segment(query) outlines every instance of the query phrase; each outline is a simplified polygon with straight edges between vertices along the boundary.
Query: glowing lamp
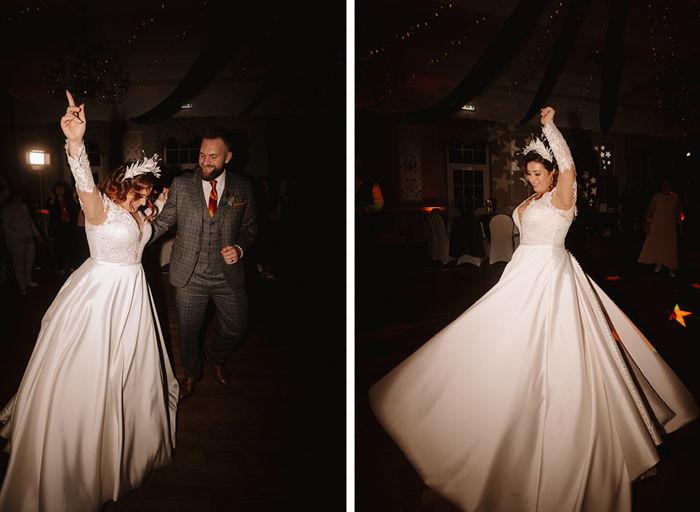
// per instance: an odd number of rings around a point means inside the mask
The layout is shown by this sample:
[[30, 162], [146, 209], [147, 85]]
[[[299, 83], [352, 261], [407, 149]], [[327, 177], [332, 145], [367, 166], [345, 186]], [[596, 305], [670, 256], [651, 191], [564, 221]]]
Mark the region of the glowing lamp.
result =
[[50, 164], [50, 154], [39, 150], [32, 150], [26, 153], [27, 163], [33, 166], [45, 166]]

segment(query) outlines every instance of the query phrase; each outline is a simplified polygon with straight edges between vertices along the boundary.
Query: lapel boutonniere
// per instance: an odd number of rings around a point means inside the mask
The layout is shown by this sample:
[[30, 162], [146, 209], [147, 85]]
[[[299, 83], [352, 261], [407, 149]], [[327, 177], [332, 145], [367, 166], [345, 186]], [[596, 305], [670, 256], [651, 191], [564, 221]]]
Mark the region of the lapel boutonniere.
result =
[[225, 196], [224, 200], [224, 204], [231, 206], [241, 205], [246, 204], [239, 198], [235, 194], [229, 193]]

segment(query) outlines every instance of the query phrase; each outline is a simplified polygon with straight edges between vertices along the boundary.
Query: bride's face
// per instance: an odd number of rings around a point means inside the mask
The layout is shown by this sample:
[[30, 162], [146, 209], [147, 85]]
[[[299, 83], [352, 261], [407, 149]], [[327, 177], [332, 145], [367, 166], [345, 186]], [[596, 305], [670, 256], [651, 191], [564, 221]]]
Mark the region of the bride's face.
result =
[[127, 196], [124, 202], [120, 204], [123, 208], [130, 212], [136, 212], [141, 207], [147, 205], [147, 199], [151, 193], [153, 189], [150, 188], [146, 189], [142, 189], [138, 191], [131, 189], [127, 194]]
[[548, 171], [540, 162], [528, 162], [526, 173], [527, 179], [533, 187], [535, 192], [538, 193], [544, 192], [548, 190], [552, 183], [553, 177], [553, 171]]

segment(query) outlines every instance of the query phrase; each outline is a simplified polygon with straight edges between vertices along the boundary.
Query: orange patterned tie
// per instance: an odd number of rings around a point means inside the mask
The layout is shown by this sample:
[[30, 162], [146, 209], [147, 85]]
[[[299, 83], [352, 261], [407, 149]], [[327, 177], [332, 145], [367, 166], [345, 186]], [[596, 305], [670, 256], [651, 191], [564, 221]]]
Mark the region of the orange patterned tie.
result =
[[209, 197], [208, 210], [212, 218], [216, 210], [218, 201], [218, 197], [216, 189], [216, 180], [211, 180], [212, 189]]

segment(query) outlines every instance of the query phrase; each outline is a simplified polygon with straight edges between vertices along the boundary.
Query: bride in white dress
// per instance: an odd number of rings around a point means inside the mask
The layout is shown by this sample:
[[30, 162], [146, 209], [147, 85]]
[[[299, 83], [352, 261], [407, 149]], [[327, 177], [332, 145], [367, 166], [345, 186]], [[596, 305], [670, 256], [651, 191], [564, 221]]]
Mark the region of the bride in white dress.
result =
[[67, 156], [86, 218], [86, 232], [92, 256], [66, 281], [42, 320], [40, 333], [18, 391], [0, 413], [0, 435], [8, 439], [9, 464], [0, 494], [0, 512], [97, 512], [106, 501], [120, 499], [139, 486], [153, 469], [172, 462], [179, 385], [172, 372], [150, 292], [141, 263], [141, 254], [151, 234], [150, 219], [154, 210], [145, 214], [139, 208], [152, 205], [149, 198], [159, 172], [155, 158], [113, 172], [98, 188], [94, 183], [83, 141], [86, 123], [84, 107], [76, 107], [68, 92], [69, 107], [60, 124], [67, 138]]
[[660, 435], [676, 430], [697, 417], [699, 411], [693, 397], [650, 344], [606, 294], [582, 270], [564, 247], [564, 239], [575, 214], [576, 188], [574, 164], [566, 142], [553, 123], [554, 110], [548, 107], [542, 111], [543, 132], [552, 150], [537, 138], [525, 150], [526, 174], [536, 193], [514, 210], [514, 220], [521, 233], [521, 242], [497, 284], [471, 307], [370, 389], [370, 403], [378, 419], [428, 485], [465, 512], [506, 512], [627, 512], [631, 510], [631, 482], [652, 468], [660, 460], [655, 447], [661, 443]]

